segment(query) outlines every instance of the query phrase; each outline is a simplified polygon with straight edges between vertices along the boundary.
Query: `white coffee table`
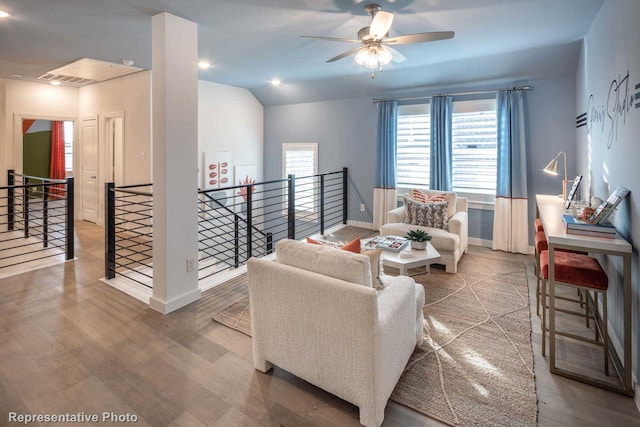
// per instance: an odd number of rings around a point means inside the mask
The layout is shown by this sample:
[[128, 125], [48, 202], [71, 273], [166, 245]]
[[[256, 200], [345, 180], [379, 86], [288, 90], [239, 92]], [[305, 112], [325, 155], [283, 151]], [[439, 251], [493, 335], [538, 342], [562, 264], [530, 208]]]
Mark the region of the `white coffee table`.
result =
[[399, 252], [395, 252], [382, 250], [381, 257], [384, 266], [394, 267], [400, 269], [400, 275], [407, 275], [408, 269], [422, 266], [426, 266], [426, 272], [429, 273], [431, 264], [438, 263], [441, 259], [439, 252], [428, 241], [426, 250], [414, 250], [410, 248], [410, 244], [403, 250]]

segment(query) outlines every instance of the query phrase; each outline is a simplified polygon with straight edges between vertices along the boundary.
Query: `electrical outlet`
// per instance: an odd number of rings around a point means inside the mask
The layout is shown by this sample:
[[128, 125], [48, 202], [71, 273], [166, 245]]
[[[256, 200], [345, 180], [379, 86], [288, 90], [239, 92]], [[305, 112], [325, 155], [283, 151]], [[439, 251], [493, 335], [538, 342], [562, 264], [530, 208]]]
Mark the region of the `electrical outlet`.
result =
[[366, 211], [366, 207], [365, 204], [360, 204], [360, 210], [361, 212], [365, 212]]
[[191, 272], [194, 271], [195, 267], [195, 260], [194, 258], [190, 258], [186, 260], [186, 270], [187, 272]]

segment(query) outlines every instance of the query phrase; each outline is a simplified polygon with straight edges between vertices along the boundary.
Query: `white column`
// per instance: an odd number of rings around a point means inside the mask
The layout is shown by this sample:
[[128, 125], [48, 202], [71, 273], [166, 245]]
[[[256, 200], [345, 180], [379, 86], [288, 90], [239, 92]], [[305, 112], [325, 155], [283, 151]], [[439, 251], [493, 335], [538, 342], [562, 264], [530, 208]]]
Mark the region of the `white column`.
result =
[[163, 313], [169, 313], [200, 298], [197, 273], [198, 246], [197, 239], [197, 63], [197, 24], [167, 13], [161, 13], [152, 17], [152, 108], [153, 128], [153, 264], [153, 295], [150, 302], [152, 308]]

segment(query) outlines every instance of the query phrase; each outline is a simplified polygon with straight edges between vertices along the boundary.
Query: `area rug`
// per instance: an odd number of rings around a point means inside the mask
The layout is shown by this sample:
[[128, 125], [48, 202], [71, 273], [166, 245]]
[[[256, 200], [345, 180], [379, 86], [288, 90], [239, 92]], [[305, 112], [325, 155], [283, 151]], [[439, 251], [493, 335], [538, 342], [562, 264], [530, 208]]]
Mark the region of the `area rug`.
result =
[[[526, 269], [523, 263], [506, 261], [496, 258], [467, 254], [459, 261], [457, 274], [448, 274], [434, 267], [428, 275], [419, 269], [409, 270], [412, 277], [426, 288], [424, 343], [412, 356], [391, 397], [394, 401], [447, 424], [455, 426], [535, 426], [537, 421], [537, 403], [531, 342], [531, 328]], [[250, 336], [250, 317], [248, 297], [231, 305], [215, 316], [214, 320]], [[397, 270], [385, 268], [387, 274], [395, 274]]]

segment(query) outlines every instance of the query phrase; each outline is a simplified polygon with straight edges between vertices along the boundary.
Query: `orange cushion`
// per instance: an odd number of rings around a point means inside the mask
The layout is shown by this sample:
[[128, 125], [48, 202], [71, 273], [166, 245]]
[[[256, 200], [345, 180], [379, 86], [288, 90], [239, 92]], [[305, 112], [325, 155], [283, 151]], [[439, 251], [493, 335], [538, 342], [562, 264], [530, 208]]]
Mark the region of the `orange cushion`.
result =
[[[587, 255], [568, 252], [554, 251], [555, 279], [558, 282], [568, 283], [599, 290], [607, 290], [608, 286], [608, 279], [606, 274], [596, 259]], [[549, 255], [548, 250], [540, 252], [540, 262], [542, 277], [548, 281], [549, 265]]]
[[540, 253], [545, 250], [548, 250], [548, 243], [544, 231], [539, 231], [535, 233], [535, 249], [537, 253]]
[[534, 222], [534, 228], [535, 232], [545, 231], [544, 230], [544, 228], [542, 222], [540, 218], [536, 218]]
[[361, 253], [361, 242], [359, 238], [357, 238], [352, 241], [341, 247], [342, 250], [344, 250], [356, 253]]

